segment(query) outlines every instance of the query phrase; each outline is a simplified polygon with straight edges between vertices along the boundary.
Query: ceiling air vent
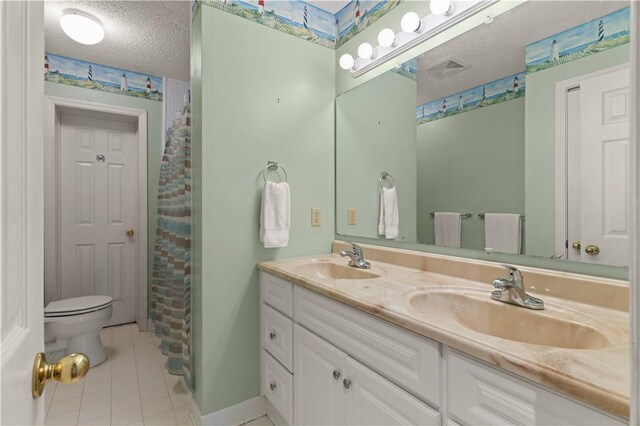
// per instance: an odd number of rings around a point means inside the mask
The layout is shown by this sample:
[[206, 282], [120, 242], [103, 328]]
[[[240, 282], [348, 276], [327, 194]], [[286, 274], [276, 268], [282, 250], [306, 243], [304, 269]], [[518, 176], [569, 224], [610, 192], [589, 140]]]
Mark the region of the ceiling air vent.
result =
[[451, 59], [445, 59], [433, 65], [429, 66], [424, 69], [424, 72], [433, 77], [439, 79], [444, 79], [449, 77], [454, 74], [469, 68], [469, 65], [464, 64], [459, 61]]

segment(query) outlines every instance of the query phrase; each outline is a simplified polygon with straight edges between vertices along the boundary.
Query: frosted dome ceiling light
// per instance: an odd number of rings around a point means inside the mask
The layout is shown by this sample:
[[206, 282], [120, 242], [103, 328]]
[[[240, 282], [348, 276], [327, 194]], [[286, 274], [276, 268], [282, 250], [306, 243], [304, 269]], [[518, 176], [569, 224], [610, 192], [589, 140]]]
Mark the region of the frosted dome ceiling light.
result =
[[75, 9], [64, 9], [63, 15], [60, 19], [60, 25], [63, 30], [70, 38], [79, 43], [87, 45], [91, 45], [96, 44], [103, 40], [104, 36], [104, 30], [102, 24], [99, 19], [85, 12]]
[[409, 33], [420, 31], [419, 30], [421, 26], [421, 22], [420, 18], [418, 14], [414, 12], [407, 12], [402, 18], [401, 23], [401, 27], [404, 32]]
[[352, 55], [348, 54], [344, 54], [340, 57], [339, 62], [340, 66], [342, 69], [347, 70], [352, 69], [355, 64], [355, 61]]
[[453, 11], [453, 6], [451, 0], [430, 0], [430, 5], [429, 5], [431, 12], [435, 15], [441, 15], [450, 16]]
[[395, 34], [392, 29], [386, 28], [382, 30], [381, 30], [378, 36], [378, 41], [381, 46], [386, 47], [390, 47], [394, 45], [395, 41]]
[[358, 49], [358, 56], [362, 59], [370, 59], [374, 58], [375, 54], [375, 52], [373, 46], [369, 43], [364, 42], [360, 45]]

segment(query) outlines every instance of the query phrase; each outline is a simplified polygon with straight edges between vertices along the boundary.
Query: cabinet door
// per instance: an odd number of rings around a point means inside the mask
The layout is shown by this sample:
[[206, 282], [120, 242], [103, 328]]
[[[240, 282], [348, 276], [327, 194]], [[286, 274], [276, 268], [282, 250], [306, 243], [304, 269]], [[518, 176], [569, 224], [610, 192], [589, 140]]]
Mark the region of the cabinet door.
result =
[[345, 425], [345, 390], [342, 383], [346, 364], [346, 354], [322, 339], [298, 325], [294, 325], [294, 332], [294, 425]]
[[347, 425], [440, 425], [440, 413], [363, 365], [348, 357], [346, 371], [346, 380], [350, 382], [346, 391]]

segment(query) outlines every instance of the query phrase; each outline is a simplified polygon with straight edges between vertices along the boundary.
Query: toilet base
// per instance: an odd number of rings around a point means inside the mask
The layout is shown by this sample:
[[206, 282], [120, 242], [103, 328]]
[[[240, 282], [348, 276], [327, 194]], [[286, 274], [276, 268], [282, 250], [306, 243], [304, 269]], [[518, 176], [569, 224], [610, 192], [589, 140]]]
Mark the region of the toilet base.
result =
[[67, 342], [66, 354], [79, 353], [85, 354], [89, 359], [90, 367], [94, 367], [100, 364], [106, 360], [107, 354], [100, 338], [99, 333], [90, 333], [85, 335], [70, 337]]

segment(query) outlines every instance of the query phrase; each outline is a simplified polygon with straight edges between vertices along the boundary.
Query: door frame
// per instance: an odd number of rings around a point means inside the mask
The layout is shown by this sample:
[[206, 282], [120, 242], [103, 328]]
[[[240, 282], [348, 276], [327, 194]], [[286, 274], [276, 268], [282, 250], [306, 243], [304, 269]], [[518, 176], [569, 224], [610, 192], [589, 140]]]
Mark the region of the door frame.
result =
[[144, 331], [148, 330], [147, 306], [148, 290], [147, 182], [147, 111], [143, 110], [45, 95], [44, 116], [45, 124], [44, 151], [45, 159], [44, 172], [45, 176], [55, 176], [55, 179], [45, 179], [44, 203], [47, 213], [45, 217], [45, 276], [47, 280], [45, 287], [45, 295], [48, 300], [56, 300], [60, 299], [60, 233], [60, 212], [59, 199], [60, 187], [58, 166], [60, 157], [58, 141], [60, 134], [60, 108], [65, 108], [122, 115], [135, 118], [137, 122], [138, 160], [138, 193], [136, 209], [139, 230], [137, 232], [138, 240], [136, 270], [136, 289], [135, 294], [136, 320], [139, 330]]
[[566, 261], [567, 247], [566, 249], [567, 233], [566, 218], [568, 213], [567, 210], [567, 178], [566, 174], [567, 164], [567, 148], [568, 144], [567, 139], [567, 122], [568, 118], [567, 103], [567, 92], [573, 89], [580, 87], [583, 80], [603, 75], [623, 69], [630, 69], [631, 62], [627, 63], [557, 82], [555, 92], [556, 97], [555, 104], [555, 113], [556, 117], [555, 124], [555, 246], [554, 253], [563, 253]]

